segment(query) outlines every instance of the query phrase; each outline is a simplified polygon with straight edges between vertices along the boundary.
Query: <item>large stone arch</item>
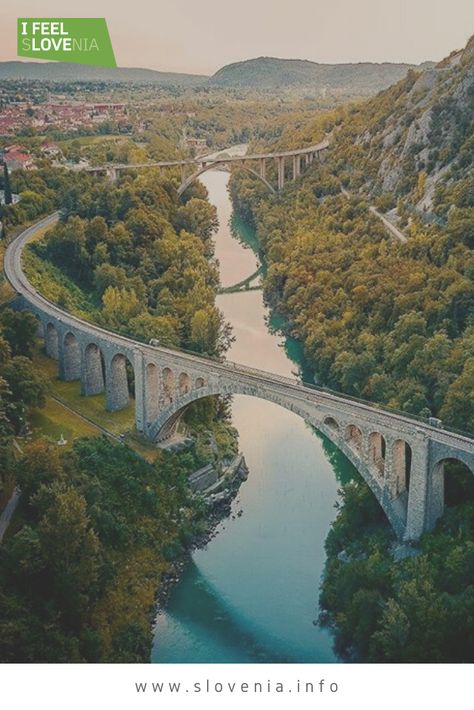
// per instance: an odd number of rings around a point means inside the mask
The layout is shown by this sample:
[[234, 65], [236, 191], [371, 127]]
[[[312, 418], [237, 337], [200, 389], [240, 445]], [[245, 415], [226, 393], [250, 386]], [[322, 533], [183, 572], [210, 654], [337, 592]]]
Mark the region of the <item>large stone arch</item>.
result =
[[133, 364], [123, 352], [116, 352], [106, 363], [106, 409], [109, 411], [115, 411], [123, 409], [128, 405], [130, 397], [130, 392], [127, 371], [127, 365], [134, 372]]
[[47, 322], [44, 329], [45, 345], [47, 355], [55, 360], [59, 360], [59, 337], [57, 329], [52, 322]]
[[185, 372], [180, 372], [178, 380], [178, 390], [180, 396], [188, 394], [190, 391], [192, 386], [192, 382], [189, 374]]
[[433, 475], [438, 464], [451, 460], [465, 464], [474, 476], [474, 454], [463, 450], [434, 444], [431, 459], [431, 475]]
[[175, 395], [176, 383], [176, 379], [174, 371], [168, 367], [164, 367], [161, 374], [162, 379], [163, 401], [165, 405], [173, 405], [176, 399]]
[[368, 457], [369, 467], [374, 475], [381, 478], [384, 478], [386, 458], [386, 442], [384, 437], [379, 431], [373, 431], [369, 434], [368, 441]]
[[385, 513], [397, 536], [401, 538], [405, 531], [407, 513], [406, 506], [401, 504], [399, 500], [393, 500], [385, 494], [381, 480], [367, 463], [363, 454], [357, 447], [349, 445], [345, 438], [345, 427], [334, 427], [335, 418], [320, 412], [311, 411], [311, 402], [306, 409], [301, 402], [277, 395], [269, 388], [248, 386], [236, 380], [192, 389], [187, 395], [178, 397], [160, 412], [159, 416], [147, 429], [146, 434], [149, 439], [156, 442], [162, 442], [171, 437], [175, 431], [184, 412], [190, 404], [208, 396], [243, 395], [251, 396], [275, 403], [300, 416], [312, 426], [326, 436], [336, 447], [340, 449], [359, 472], [374, 494]]
[[356, 424], [351, 423], [346, 427], [345, 434], [345, 439], [349, 447], [354, 450], [354, 451], [357, 456], [361, 457], [363, 453], [363, 445], [364, 443], [363, 434], [360, 428]]
[[61, 379], [68, 381], [78, 380], [81, 376], [81, 350], [79, 341], [74, 333], [67, 331], [62, 339], [60, 350], [61, 355], [60, 360], [60, 371]]
[[[219, 166], [228, 165], [226, 159], [221, 161], [211, 162], [203, 165], [191, 175], [182, 182], [178, 189], [178, 196], [181, 196], [202, 174]], [[255, 170], [246, 164], [245, 163], [239, 164], [238, 163], [239, 168], [247, 171], [259, 179], [267, 188], [270, 192], [275, 193], [276, 191], [269, 181]]]
[[105, 383], [104, 384], [103, 357], [100, 347], [94, 342], [89, 342], [84, 349], [82, 360], [81, 385], [81, 394], [85, 396], [94, 395], [98, 394], [104, 391]]
[[394, 441], [392, 445], [392, 479], [393, 491], [395, 495], [400, 495], [409, 490], [410, 479], [413, 456], [412, 447], [403, 439], [399, 438]]
[[474, 456], [460, 452], [446, 452], [437, 456], [432, 462], [428, 483], [428, 501], [429, 527], [432, 528], [443, 513], [445, 508], [445, 468], [447, 463], [457, 463], [461, 464], [474, 475]]

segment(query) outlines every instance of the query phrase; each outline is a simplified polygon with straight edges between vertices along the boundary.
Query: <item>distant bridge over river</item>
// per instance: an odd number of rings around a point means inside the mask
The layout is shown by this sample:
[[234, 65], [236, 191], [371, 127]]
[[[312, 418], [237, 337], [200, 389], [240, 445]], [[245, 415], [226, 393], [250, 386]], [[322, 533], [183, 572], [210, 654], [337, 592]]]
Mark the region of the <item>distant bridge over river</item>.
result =
[[59, 378], [69, 381], [78, 380], [84, 397], [105, 392], [105, 407], [111, 411], [123, 409], [131, 397], [127, 380], [127, 362], [134, 372], [134, 400], [136, 429], [150, 441], [161, 442], [172, 436], [185, 409], [193, 402], [212, 395], [244, 394], [262, 398], [280, 405], [299, 415], [330, 439], [356, 467], [375, 495], [399, 538], [406, 540], [417, 540], [423, 532], [432, 528], [444, 509], [444, 463], [452, 459], [462, 462], [474, 473], [474, 436], [449, 431], [413, 417], [288, 378], [227, 361], [217, 361], [187, 352], [145, 344], [109, 331], [69, 314], [40, 295], [27, 280], [21, 265], [22, 249], [38, 230], [54, 223], [60, 217], [56, 212], [26, 230], [10, 243], [6, 251], [4, 265], [6, 275], [18, 295], [19, 306], [30, 310], [38, 316], [47, 354], [58, 362]]
[[[322, 160], [330, 142], [326, 139], [316, 145], [282, 152], [274, 152], [259, 154], [248, 154], [241, 156], [229, 156], [224, 153], [211, 156], [175, 160], [122, 164], [110, 164], [77, 168], [93, 174], [106, 174], [113, 182], [121, 172], [132, 169], [161, 168], [181, 168], [181, 183], [178, 189], [180, 197], [188, 187], [203, 173], [214, 168], [236, 165], [240, 168], [248, 171], [262, 181], [271, 192], [282, 189], [285, 183], [287, 162], [291, 163], [291, 174], [292, 180], [296, 180], [305, 168], [316, 159]], [[276, 189], [267, 178], [267, 166], [270, 161], [276, 163], [277, 181]], [[190, 167], [191, 173], [187, 174]]]

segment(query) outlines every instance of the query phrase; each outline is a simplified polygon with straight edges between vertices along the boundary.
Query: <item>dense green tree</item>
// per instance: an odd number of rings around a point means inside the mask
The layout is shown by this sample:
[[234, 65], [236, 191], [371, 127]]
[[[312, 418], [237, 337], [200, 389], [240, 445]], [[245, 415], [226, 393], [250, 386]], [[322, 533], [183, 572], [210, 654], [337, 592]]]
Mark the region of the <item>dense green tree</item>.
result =
[[[26, 311], [16, 311], [5, 307], [0, 313], [0, 328], [3, 338], [7, 340], [10, 346], [13, 355], [23, 355], [28, 357], [32, 354], [38, 329], [39, 322], [33, 314]], [[3, 360], [0, 354], [0, 362]]]

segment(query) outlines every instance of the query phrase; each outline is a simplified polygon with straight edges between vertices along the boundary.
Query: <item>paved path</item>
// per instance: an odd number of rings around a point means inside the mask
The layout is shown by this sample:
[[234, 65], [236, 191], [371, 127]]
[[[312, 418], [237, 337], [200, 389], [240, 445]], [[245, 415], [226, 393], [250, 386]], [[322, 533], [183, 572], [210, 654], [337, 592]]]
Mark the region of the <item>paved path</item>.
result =
[[[404, 233], [391, 222], [381, 213], [377, 209], [375, 206], [371, 205], [370, 204], [369, 209], [383, 224], [387, 231], [399, 241], [405, 244], [408, 240]], [[351, 197], [351, 194], [344, 186], [340, 185], [340, 189], [342, 194], [349, 198]]]
[[387, 231], [398, 240], [403, 243], [406, 243], [408, 240], [404, 233], [393, 224], [382, 214], [373, 206], [370, 206], [369, 209], [378, 219], [380, 219]]

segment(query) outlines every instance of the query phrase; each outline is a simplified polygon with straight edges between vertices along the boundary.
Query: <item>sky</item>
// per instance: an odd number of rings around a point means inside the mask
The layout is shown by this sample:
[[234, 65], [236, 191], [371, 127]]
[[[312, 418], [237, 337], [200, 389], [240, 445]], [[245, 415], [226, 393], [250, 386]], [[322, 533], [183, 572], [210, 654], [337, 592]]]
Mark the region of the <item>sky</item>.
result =
[[426, 60], [440, 60], [452, 50], [461, 48], [474, 31], [474, 0], [140, 0], [40, 0], [2, 0], [0, 10], [0, 60], [16, 60], [16, 17], [106, 17], [118, 65], [150, 68], [168, 71], [211, 74], [226, 64], [258, 56], [269, 56], [306, 59], [326, 63], [373, 61], [407, 62], [416, 64]]

